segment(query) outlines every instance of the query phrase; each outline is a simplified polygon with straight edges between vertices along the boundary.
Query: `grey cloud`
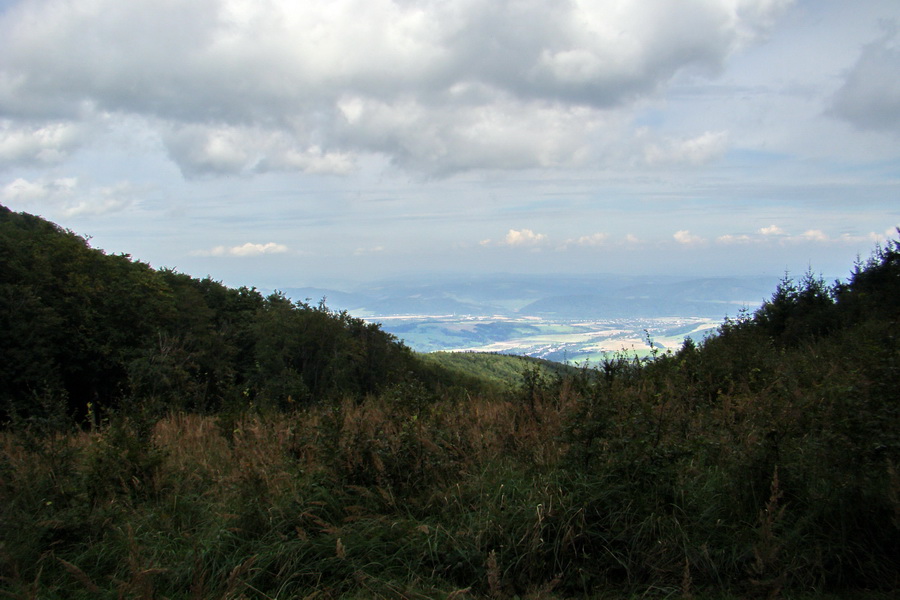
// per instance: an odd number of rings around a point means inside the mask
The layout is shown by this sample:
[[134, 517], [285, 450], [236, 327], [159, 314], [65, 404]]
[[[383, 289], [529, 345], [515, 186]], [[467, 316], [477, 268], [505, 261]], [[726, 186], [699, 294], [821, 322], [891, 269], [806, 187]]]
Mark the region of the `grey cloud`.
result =
[[187, 176], [197, 176], [207, 174], [223, 174], [241, 171], [252, 167], [256, 159], [249, 154], [244, 144], [240, 143], [240, 134], [231, 128], [217, 130], [198, 125], [180, 127], [164, 132], [163, 139], [172, 159], [181, 166], [183, 173]]
[[229, 174], [248, 174], [270, 171], [298, 170], [310, 172], [339, 174], [349, 172], [354, 166], [353, 158], [345, 153], [324, 151], [316, 145], [305, 144], [285, 132], [254, 127], [243, 127], [224, 124], [217, 125], [197, 124], [160, 125], [161, 136], [171, 158], [188, 178]]
[[476, 168], [513, 169], [570, 165], [585, 162], [592, 153], [585, 136], [598, 129], [612, 125], [613, 119], [583, 108], [525, 103], [509, 97], [498, 97], [482, 105], [460, 106], [437, 111], [412, 100], [391, 104], [358, 98], [346, 99], [340, 105], [346, 120], [345, 125], [336, 132], [344, 144], [362, 151], [373, 151], [383, 153], [405, 168], [439, 174]]
[[832, 114], [862, 129], [893, 132], [900, 135], [900, 48], [897, 44], [898, 25], [895, 23], [885, 24], [886, 31], [884, 36], [865, 47], [857, 61], [847, 74], [844, 82], [834, 96], [831, 110]]
[[[694, 69], [715, 73], [734, 50], [762, 35], [788, 0], [714, 0], [686, 8], [681, 1], [629, 2], [463, 0], [455, 2], [368, 0], [334, 0], [327, 3], [247, 0], [175, 2], [100, 0], [90, 3], [35, 0], [0, 15], [0, 118], [83, 119], [85, 114], [136, 115], [159, 127], [172, 157], [187, 175], [235, 173], [271, 169], [343, 171], [352, 163], [351, 153], [378, 153], [407, 168], [439, 174], [478, 167], [523, 168], [581, 162], [601, 154], [589, 148], [606, 122], [619, 123], [611, 112], [664, 87], [679, 70]], [[355, 101], [361, 109], [358, 114], [346, 111]]]

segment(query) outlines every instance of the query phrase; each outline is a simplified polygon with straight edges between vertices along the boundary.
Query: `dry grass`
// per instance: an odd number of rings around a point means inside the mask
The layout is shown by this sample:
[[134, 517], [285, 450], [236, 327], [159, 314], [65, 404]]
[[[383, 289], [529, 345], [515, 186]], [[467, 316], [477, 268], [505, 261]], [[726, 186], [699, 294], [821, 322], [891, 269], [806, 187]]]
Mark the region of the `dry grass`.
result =
[[[306, 408], [289, 414], [249, 412], [237, 415], [170, 414], [148, 427], [126, 418], [92, 431], [40, 436], [22, 432], [0, 432], [0, 562], [10, 597], [236, 598], [341, 597], [565, 598], [619, 596], [705, 598], [714, 590], [728, 589], [739, 596], [776, 597], [828, 585], [829, 557], [843, 551], [846, 582], [862, 574], [888, 590], [897, 576], [896, 567], [863, 544], [898, 523], [898, 479], [893, 461], [880, 458], [878, 472], [861, 472], [842, 450], [852, 442], [835, 397], [787, 383], [774, 373], [768, 382], [739, 381], [710, 393], [709, 379], [688, 376], [671, 360], [639, 379], [626, 372], [621, 378], [544, 385], [529, 396], [428, 400], [397, 393]], [[836, 518], [869, 532], [867, 539], [833, 525]], [[876, 510], [862, 510], [848, 502], [864, 493]]]

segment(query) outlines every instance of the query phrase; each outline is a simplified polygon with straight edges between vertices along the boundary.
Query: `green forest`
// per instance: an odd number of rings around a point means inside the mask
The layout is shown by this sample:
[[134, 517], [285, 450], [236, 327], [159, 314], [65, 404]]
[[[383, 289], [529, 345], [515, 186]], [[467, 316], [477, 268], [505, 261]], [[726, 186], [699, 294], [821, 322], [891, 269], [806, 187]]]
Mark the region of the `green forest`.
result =
[[228, 286], [92, 248], [88, 240], [42, 218], [0, 209], [0, 597], [53, 599], [530, 598], [895, 598], [900, 585], [900, 240], [890, 240], [850, 267], [846, 280], [829, 283], [811, 273], [784, 278], [762, 306], [724, 321], [713, 336], [643, 358], [622, 353], [580, 368], [494, 355], [418, 355], [380, 327], [316, 302]]

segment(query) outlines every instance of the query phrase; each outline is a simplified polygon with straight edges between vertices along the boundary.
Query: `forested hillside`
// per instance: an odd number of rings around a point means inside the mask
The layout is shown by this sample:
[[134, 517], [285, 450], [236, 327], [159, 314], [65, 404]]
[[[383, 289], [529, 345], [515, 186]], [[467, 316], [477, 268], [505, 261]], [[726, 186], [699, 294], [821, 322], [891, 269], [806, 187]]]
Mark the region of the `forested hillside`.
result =
[[551, 375], [526, 367], [519, 382], [504, 389], [423, 362], [380, 330], [338, 312], [223, 286], [91, 250], [83, 239], [33, 217], [4, 212], [1, 219], [4, 428], [0, 432], [0, 591], [13, 598], [829, 598], [894, 599], [900, 587], [900, 241], [891, 241], [854, 267], [847, 280], [832, 285], [809, 273], [796, 281], [786, 277], [762, 307], [722, 324], [716, 335], [648, 358], [614, 355], [595, 367]]
[[231, 405], [260, 404], [282, 407], [343, 397], [363, 397], [415, 376], [422, 369], [409, 350], [377, 326], [318, 305], [294, 302], [277, 293], [264, 298], [256, 289], [231, 289], [209, 278], [199, 279], [171, 270], [156, 270], [125, 255], [109, 255], [91, 247], [85, 239], [39, 218], [0, 207], [0, 326], [4, 340], [0, 350], [0, 413], [5, 419], [30, 418], [53, 408], [77, 419], [128, 403], [133, 406], [212, 411]]

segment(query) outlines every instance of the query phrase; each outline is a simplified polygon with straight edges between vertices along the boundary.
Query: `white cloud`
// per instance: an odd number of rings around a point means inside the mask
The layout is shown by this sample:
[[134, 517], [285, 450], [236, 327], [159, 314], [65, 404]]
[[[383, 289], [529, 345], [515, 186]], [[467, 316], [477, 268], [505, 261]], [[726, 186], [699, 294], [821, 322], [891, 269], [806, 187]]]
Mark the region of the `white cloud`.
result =
[[748, 235], [744, 234], [735, 235], [731, 234], [726, 234], [718, 237], [716, 240], [719, 243], [728, 245], [733, 244], [745, 244], [754, 241], [752, 237]]
[[386, 249], [382, 246], [379, 245], [367, 248], [362, 247], [358, 248], [353, 252], [354, 256], [361, 256], [383, 252]]
[[57, 201], [61, 199], [71, 197], [77, 186], [77, 178], [64, 178], [48, 181], [29, 181], [23, 178], [18, 178], [3, 187], [1, 192], [4, 202], [11, 203], [20, 203], [26, 205], [33, 205], [39, 202], [48, 200]]
[[596, 246], [601, 245], [607, 241], [609, 237], [607, 233], [600, 232], [585, 236], [581, 236], [574, 242], [581, 246]]
[[883, 234], [880, 234], [873, 232], [868, 236], [876, 241], [883, 241], [889, 239], [894, 239], [900, 236], [900, 222], [896, 226], [886, 229]]
[[651, 165], [688, 165], [697, 166], [702, 165], [722, 156], [726, 152], [728, 144], [728, 132], [721, 131], [719, 132], [706, 132], [694, 138], [677, 140], [671, 139], [648, 143], [644, 149], [644, 156], [647, 163]]
[[700, 236], [692, 234], [687, 230], [678, 230], [673, 236], [673, 237], [677, 243], [685, 245], [695, 245], [703, 243], [705, 240]]
[[[716, 238], [717, 243], [726, 244], [775, 243], [781, 245], [811, 242], [823, 244], [857, 244], [869, 242], [882, 242], [893, 235], [896, 231], [888, 228], [883, 235], [872, 231], [866, 234], [857, 234], [843, 233], [836, 236], [830, 235], [821, 229], [809, 229], [798, 235], [790, 235], [778, 226], [772, 225], [758, 230], [758, 235], [736, 234], [725, 234]], [[685, 239], [690, 236], [686, 234]]]
[[759, 233], [765, 236], [781, 236], [786, 235], [785, 231], [776, 225], [772, 225], [759, 229]]
[[516, 230], [510, 229], [504, 239], [504, 244], [511, 246], [534, 246], [546, 241], [547, 237], [545, 234], [534, 233], [532, 230], [528, 229]]
[[593, 234], [581, 236], [577, 238], [573, 238], [568, 240], [560, 246], [560, 250], [566, 249], [570, 246], [593, 247], [600, 246], [606, 243], [609, 238], [609, 234], [602, 232], [598, 232]]
[[120, 183], [115, 185], [99, 187], [91, 190], [66, 206], [64, 210], [64, 216], [97, 216], [117, 212], [132, 206], [136, 202], [135, 197], [138, 192], [130, 183]]
[[134, 203], [138, 191], [130, 184], [125, 182], [110, 186], [93, 187], [80, 185], [78, 178], [70, 177], [45, 180], [30, 181], [23, 178], [18, 178], [3, 187], [0, 191], [0, 197], [5, 203], [16, 204], [37, 212], [43, 212], [47, 209], [58, 210], [63, 217], [86, 216], [97, 216], [121, 211]]
[[888, 230], [884, 233], [870, 232], [864, 235], [855, 235], [847, 233], [842, 234], [835, 240], [842, 243], [857, 244], [864, 242], [877, 243], [882, 243], [897, 234], [895, 230]]
[[193, 254], [197, 256], [224, 256], [247, 257], [259, 256], [266, 254], [278, 254], [288, 252], [288, 247], [282, 244], [271, 242], [262, 244], [249, 242], [242, 245], [229, 247], [223, 246], [217, 246], [209, 250], [195, 251]]
[[829, 237], [822, 231], [818, 229], [810, 229], [795, 238], [796, 239], [808, 241], [823, 242], [829, 241]]
[[[280, 170], [345, 173], [361, 154], [381, 155], [407, 169], [440, 175], [473, 168], [516, 169], [602, 163], [629, 138], [627, 109], [665, 88], [680, 73], [715, 75], [736, 50], [763, 37], [788, 3], [784, 0], [710, 0], [685, 9], [679, 0], [616, 2], [520, 2], [395, 0], [268, 0], [197, 0], [190, 2], [95, 0], [87, 4], [34, 0], [0, 17], [0, 113], [33, 124], [22, 136], [0, 146], [0, 160], [52, 161], [75, 148], [78, 137], [51, 130], [80, 122], [87, 113], [143, 119], [159, 131], [173, 159], [187, 176]], [[649, 154], [654, 161], [678, 160], [697, 165], [718, 156], [724, 146], [723, 133], [685, 132], [683, 139], [663, 142]]]
[[33, 165], [48, 165], [58, 163], [68, 156], [80, 143], [84, 132], [82, 127], [74, 123], [58, 122], [49, 122], [41, 124], [17, 123], [9, 119], [0, 119], [0, 166], [24, 164]]

